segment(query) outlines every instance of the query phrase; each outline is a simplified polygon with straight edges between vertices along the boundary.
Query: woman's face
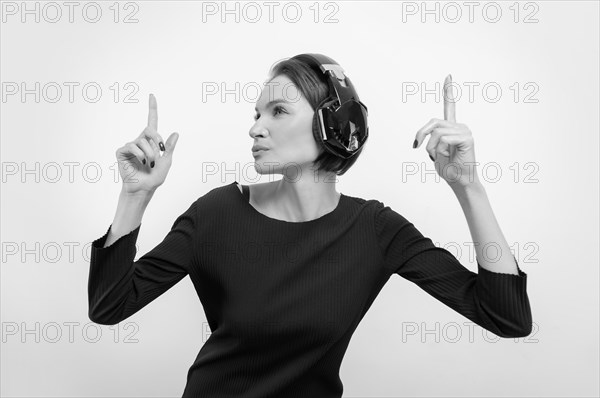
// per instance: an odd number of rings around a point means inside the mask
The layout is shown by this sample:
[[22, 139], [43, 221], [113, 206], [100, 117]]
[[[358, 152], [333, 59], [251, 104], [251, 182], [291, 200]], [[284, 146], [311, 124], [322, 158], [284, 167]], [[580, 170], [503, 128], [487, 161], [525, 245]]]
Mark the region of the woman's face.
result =
[[279, 75], [266, 83], [256, 104], [255, 122], [248, 134], [253, 138], [253, 146], [265, 146], [267, 150], [252, 152], [255, 162], [255, 168], [258, 174], [282, 174], [295, 180], [300, 178], [299, 173], [310, 173], [312, 163], [320, 153], [320, 149], [313, 136], [312, 129], [312, 124], [314, 112], [308, 101], [285, 75]]

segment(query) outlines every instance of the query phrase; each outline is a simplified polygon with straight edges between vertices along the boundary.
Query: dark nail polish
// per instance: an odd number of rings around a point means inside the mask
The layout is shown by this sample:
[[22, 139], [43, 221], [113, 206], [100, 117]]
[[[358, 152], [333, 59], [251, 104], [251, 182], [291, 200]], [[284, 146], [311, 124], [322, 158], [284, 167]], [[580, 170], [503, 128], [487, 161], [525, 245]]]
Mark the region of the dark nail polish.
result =
[[419, 140], [415, 139], [413, 144], [413, 148], [416, 148], [418, 144], [418, 141]]
[[142, 162], [143, 162], [144, 166], [146, 163], [146, 159], [144, 158]]
[[151, 168], [153, 168], [155, 164], [155, 163], [153, 160], [150, 165], [151, 165]]
[[429, 156], [432, 161], [436, 161], [435, 160], [430, 154]]
[[159, 147], [161, 151], [165, 151], [165, 147], [162, 141], [159, 143]]

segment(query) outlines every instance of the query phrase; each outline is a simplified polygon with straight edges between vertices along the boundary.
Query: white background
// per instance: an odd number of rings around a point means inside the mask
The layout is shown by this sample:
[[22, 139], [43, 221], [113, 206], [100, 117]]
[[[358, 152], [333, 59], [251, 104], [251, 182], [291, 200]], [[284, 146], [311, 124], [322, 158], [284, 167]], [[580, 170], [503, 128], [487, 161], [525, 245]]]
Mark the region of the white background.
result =
[[[399, 276], [392, 276], [355, 332], [340, 370], [346, 397], [463, 396], [599, 396], [598, 305], [598, 149], [599, 5], [595, 1], [476, 2], [471, 23], [465, 2], [363, 2], [299, 3], [282, 14], [284, 3], [277, 3], [271, 24], [265, 3], [256, 2], [263, 16], [255, 23], [256, 9], [237, 2], [238, 12], [221, 17], [222, 2], [205, 4], [219, 9], [215, 16], [205, 13], [201, 2], [132, 1], [131, 5], [97, 2], [102, 14], [98, 23], [87, 22], [81, 14], [86, 2], [77, 3], [70, 23], [67, 6], [55, 2], [63, 16], [55, 22], [56, 10], [42, 2], [26, 2], [28, 9], [40, 11], [21, 18], [23, 2], [2, 2], [1, 53], [2, 258], [1, 289], [2, 332], [1, 389], [2, 396], [181, 396], [188, 371], [209, 332], [201, 304], [188, 277], [131, 318], [114, 327], [93, 325], [87, 317], [87, 286], [90, 242], [103, 235], [113, 219], [121, 183], [115, 180], [115, 150], [138, 135], [147, 123], [148, 93], [157, 95], [160, 131], [165, 140], [174, 130], [180, 134], [170, 174], [146, 210], [137, 244], [138, 258], [160, 242], [176, 219], [195, 199], [212, 189], [235, 181], [250, 184], [280, 179], [280, 175], [258, 178], [252, 166], [250, 129], [257, 94], [252, 87], [263, 83], [273, 62], [305, 52], [325, 53], [342, 65], [369, 109], [370, 139], [358, 162], [338, 182], [339, 193], [382, 201], [414, 223], [423, 234], [455, 254], [465, 267], [477, 271], [469, 230], [461, 208], [451, 189], [435, 173], [424, 146], [413, 151], [415, 132], [432, 118], [444, 118], [441, 95], [403, 95], [403, 87], [414, 85], [431, 90], [449, 73], [463, 90], [456, 106], [457, 121], [467, 124], [473, 133], [479, 173], [503, 232], [527, 278], [535, 330], [523, 339], [500, 339], [476, 326]], [[203, 87], [215, 83], [235, 92], [238, 96], [203, 95]], [[39, 103], [33, 95], [8, 95], [11, 87], [32, 89], [40, 82]], [[84, 98], [80, 88], [90, 81], [103, 89], [96, 103], [93, 87]], [[72, 103], [65, 82], [77, 82]], [[56, 103], [52, 81], [64, 89]], [[402, 167], [417, 166], [418, 175], [406, 175]], [[209, 175], [202, 167], [215, 164], [218, 172]], [[469, 102], [467, 82], [477, 84]], [[87, 6], [88, 21], [95, 17], [94, 6]], [[292, 22], [297, 7], [302, 12], [299, 22]], [[137, 23], [122, 22], [130, 13]], [[116, 82], [122, 96], [114, 100]], [[73, 162], [72, 179], [67, 162]], [[417, 334], [406, 333], [414, 325]]]

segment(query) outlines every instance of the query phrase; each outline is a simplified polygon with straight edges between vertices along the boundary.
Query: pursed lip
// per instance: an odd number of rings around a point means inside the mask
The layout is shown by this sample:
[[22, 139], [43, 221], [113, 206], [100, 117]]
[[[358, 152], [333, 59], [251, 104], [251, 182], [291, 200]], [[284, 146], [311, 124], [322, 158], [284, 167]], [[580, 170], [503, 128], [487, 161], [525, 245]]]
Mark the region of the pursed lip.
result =
[[255, 152], [259, 150], [266, 150], [270, 149], [266, 147], [261, 145], [256, 145], [252, 147], [252, 152]]

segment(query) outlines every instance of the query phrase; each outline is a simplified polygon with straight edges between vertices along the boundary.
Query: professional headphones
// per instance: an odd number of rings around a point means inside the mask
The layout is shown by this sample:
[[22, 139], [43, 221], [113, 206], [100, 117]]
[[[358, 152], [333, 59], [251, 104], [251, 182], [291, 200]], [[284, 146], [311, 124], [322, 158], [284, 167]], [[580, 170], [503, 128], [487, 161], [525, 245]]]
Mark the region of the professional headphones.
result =
[[321, 143], [326, 150], [338, 157], [348, 159], [355, 155], [366, 142], [368, 137], [367, 108], [359, 99], [352, 83], [340, 65], [332, 59], [322, 54], [309, 53], [296, 55], [292, 58], [306, 63], [318, 72], [326, 75], [329, 87], [329, 96], [318, 105], [313, 120], [313, 133], [317, 142]]

